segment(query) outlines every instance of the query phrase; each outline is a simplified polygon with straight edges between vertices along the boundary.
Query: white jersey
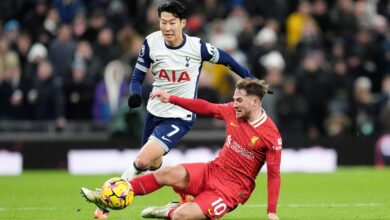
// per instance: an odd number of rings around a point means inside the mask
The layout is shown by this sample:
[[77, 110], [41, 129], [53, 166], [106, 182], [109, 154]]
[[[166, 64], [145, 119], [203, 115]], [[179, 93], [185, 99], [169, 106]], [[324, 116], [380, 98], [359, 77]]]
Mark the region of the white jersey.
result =
[[[154, 76], [153, 90], [158, 89], [162, 89], [173, 95], [188, 98], [195, 98], [197, 94], [198, 81], [201, 69], [202, 63], [205, 59], [215, 64], [219, 58], [219, 53], [217, 49], [208, 43], [204, 43], [198, 38], [185, 35], [183, 43], [179, 46], [174, 48], [166, 45], [163, 37], [161, 31], [157, 31], [147, 36], [137, 61], [136, 68], [143, 72], [147, 72], [149, 67]], [[168, 118], [180, 118], [184, 120], [193, 120], [193, 113], [176, 105], [161, 102], [158, 98], [148, 101], [147, 110], [152, 114], [159, 117]], [[202, 54], [201, 45], [207, 47], [207, 51]]]

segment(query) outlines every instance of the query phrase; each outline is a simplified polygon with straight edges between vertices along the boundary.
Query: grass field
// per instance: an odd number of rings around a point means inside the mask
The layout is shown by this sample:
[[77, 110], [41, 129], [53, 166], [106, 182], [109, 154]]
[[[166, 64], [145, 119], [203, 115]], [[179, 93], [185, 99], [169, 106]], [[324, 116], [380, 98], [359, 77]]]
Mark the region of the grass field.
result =
[[[369, 220], [390, 219], [390, 169], [377, 170], [373, 168], [340, 168], [337, 172], [328, 174], [316, 174], [288, 173], [282, 174], [282, 187], [278, 211], [279, 217], [283, 220], [322, 219], [327, 220], [331, 219], [340, 220], [348, 219], [359, 220]], [[93, 219], [92, 214], [95, 208], [80, 197], [79, 190], [81, 186], [94, 187], [100, 186], [105, 180], [113, 176], [72, 176], [64, 171], [27, 171], [23, 175], [15, 177], [0, 177], [0, 220], [17, 220], [21, 219], [36, 220], [84, 220]], [[250, 200], [244, 206], [240, 206], [234, 211], [226, 215], [223, 219], [243, 219], [248, 220], [265, 219], [266, 201], [266, 179], [263, 172], [258, 179], [258, 185]], [[135, 198], [132, 205], [124, 210], [111, 212], [110, 219], [143, 219], [138, 215], [142, 209], [150, 205], [162, 205], [171, 200], [178, 199], [171, 189], [167, 188], [150, 195]]]

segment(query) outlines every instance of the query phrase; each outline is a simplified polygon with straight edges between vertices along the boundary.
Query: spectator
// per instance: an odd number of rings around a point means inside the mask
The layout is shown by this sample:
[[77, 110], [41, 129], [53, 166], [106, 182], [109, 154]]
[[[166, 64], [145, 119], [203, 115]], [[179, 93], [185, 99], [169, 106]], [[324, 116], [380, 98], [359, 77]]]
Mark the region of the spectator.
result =
[[81, 59], [75, 59], [72, 64], [72, 71], [71, 76], [66, 78], [64, 85], [64, 89], [66, 112], [65, 114], [67, 119], [72, 120], [90, 120], [92, 115], [92, 109], [91, 109], [93, 97], [93, 83], [92, 78], [87, 71], [87, 66], [85, 62]]
[[17, 54], [13, 51], [8, 51], [4, 57], [4, 73], [2, 81], [0, 81], [0, 117], [1, 119], [16, 120], [25, 119], [25, 115], [24, 112], [25, 108], [24, 104], [26, 88], [26, 84], [23, 80], [21, 74], [22, 74], [21, 69], [20, 62]]
[[25, 73], [27, 64], [28, 63], [27, 58], [28, 53], [32, 45], [32, 41], [31, 36], [27, 33], [24, 32], [20, 34], [17, 40], [17, 43], [16, 50], [18, 54], [21, 64], [21, 69], [22, 73]]
[[57, 9], [55, 8], [50, 8], [48, 11], [48, 12], [43, 24], [44, 28], [44, 30], [48, 32], [51, 36], [55, 36], [57, 34], [57, 30], [59, 25], [61, 21], [61, 18], [59, 17], [59, 13]]
[[347, 41], [350, 40], [353, 35], [356, 31], [358, 26], [356, 17], [355, 17], [353, 12], [354, 8], [354, 4], [353, 0], [337, 0], [336, 4], [333, 5], [330, 10], [330, 18], [332, 29], [333, 34], [337, 37], [341, 37]]
[[346, 135], [349, 134], [350, 122], [350, 118], [343, 113], [339, 112], [334, 112], [326, 118], [324, 125], [327, 136], [332, 137], [341, 137]]
[[64, 24], [59, 27], [58, 34], [57, 38], [53, 40], [54, 41], [50, 44], [49, 51], [49, 55], [48, 57], [53, 66], [56, 75], [60, 80], [64, 80], [65, 77], [70, 74], [70, 69], [72, 60], [76, 45], [72, 38], [72, 31], [69, 25]]
[[39, 120], [50, 121], [55, 120], [56, 128], [61, 130], [65, 128], [64, 107], [64, 99], [62, 89], [58, 80], [56, 80], [52, 65], [46, 60], [42, 60], [38, 63], [37, 72], [37, 78], [32, 87], [29, 91], [27, 95], [27, 100], [31, 106], [32, 112], [32, 119]]
[[114, 38], [114, 34], [111, 28], [107, 27], [99, 31], [98, 36], [97, 42], [93, 47], [94, 55], [99, 59], [101, 63], [105, 66], [111, 61], [120, 57], [120, 53], [119, 48], [115, 45]]
[[298, 78], [297, 85], [297, 91], [304, 99], [307, 104], [307, 113], [305, 117], [304, 126], [305, 131], [308, 136], [312, 138], [316, 138], [323, 134], [324, 134], [323, 123], [327, 115], [327, 108], [329, 100], [332, 98], [333, 91], [331, 85], [330, 77], [328, 73], [324, 72], [320, 67], [321, 63], [320, 63], [316, 53], [314, 53], [303, 60], [303, 69]]
[[249, 53], [250, 63], [251, 68], [253, 72], [257, 78], [264, 78], [265, 76], [265, 69], [263, 65], [261, 63], [261, 57], [268, 53], [277, 49], [278, 37], [275, 30], [272, 27], [266, 26], [258, 32], [255, 37], [253, 42], [254, 46], [250, 51]]
[[67, 24], [71, 24], [72, 23], [80, 8], [80, 0], [55, 0], [54, 3], [55, 6], [58, 11], [61, 18], [61, 21]]
[[86, 40], [92, 44], [95, 44], [97, 39], [98, 33], [105, 27], [107, 23], [107, 19], [105, 14], [103, 10], [99, 9], [93, 9], [95, 10], [91, 11], [91, 15], [88, 18], [88, 26], [86, 31], [84, 35]]
[[390, 131], [390, 74], [388, 74], [383, 78], [382, 83], [382, 88], [375, 106], [375, 115], [377, 115], [380, 117], [377, 117], [378, 126], [380, 126], [380, 131], [383, 133], [389, 133]]
[[305, 27], [318, 28], [318, 26], [316, 22], [312, 16], [311, 15], [311, 3], [308, 1], [304, 0], [299, 3], [297, 10], [288, 17], [287, 22], [287, 28], [286, 32], [287, 36], [287, 47], [290, 52], [293, 52], [298, 43], [301, 41], [301, 37], [302, 37], [305, 30]]
[[284, 78], [281, 91], [280, 97], [277, 101], [276, 107], [277, 111], [277, 115], [279, 120], [280, 125], [280, 129], [282, 136], [289, 135], [293, 136], [300, 135], [304, 132], [303, 125], [304, 125], [303, 120], [305, 114], [307, 110], [307, 107], [305, 102], [301, 95], [297, 94], [296, 89], [296, 81], [292, 76]]
[[93, 81], [92, 80], [93, 85], [96, 85], [102, 78], [104, 66], [102, 62], [95, 56], [92, 48], [89, 42], [87, 41], [79, 41], [76, 46], [76, 50], [74, 56], [74, 60], [82, 60], [84, 63], [86, 67], [87, 74]]
[[27, 62], [24, 75], [27, 78], [32, 82], [37, 78], [37, 73], [36, 75], [38, 63], [40, 63], [40, 61], [47, 59], [47, 54], [48, 54], [47, 50], [45, 46], [39, 43], [34, 43], [36, 44], [33, 44], [28, 53], [27, 58]]
[[104, 78], [97, 86], [95, 90], [93, 106], [93, 119], [96, 121], [102, 121], [108, 124], [112, 119], [113, 116], [117, 114], [118, 109], [122, 101], [126, 98], [127, 92], [127, 84], [124, 78], [125, 70], [123, 65], [119, 60], [115, 60], [110, 62], [106, 67], [104, 73]]
[[374, 130], [374, 117], [373, 112], [374, 108], [373, 103], [373, 96], [371, 92], [372, 84], [370, 79], [366, 77], [362, 76], [357, 78], [354, 83], [353, 97], [352, 104], [352, 113], [354, 121], [353, 120], [354, 131], [359, 135], [368, 136], [373, 134]]
[[28, 10], [24, 17], [22, 24], [23, 28], [29, 33], [31, 34], [32, 38], [34, 41], [38, 40], [38, 35], [42, 32], [43, 28], [43, 24], [48, 10], [48, 7], [44, 0], [37, 0], [39, 1], [35, 1], [35, 5], [33, 6], [33, 10]]

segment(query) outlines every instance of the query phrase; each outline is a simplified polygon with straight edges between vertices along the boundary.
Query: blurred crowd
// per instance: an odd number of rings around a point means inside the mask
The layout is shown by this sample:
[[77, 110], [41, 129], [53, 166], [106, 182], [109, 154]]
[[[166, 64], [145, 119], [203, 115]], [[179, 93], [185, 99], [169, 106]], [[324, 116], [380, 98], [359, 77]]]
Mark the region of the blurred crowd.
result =
[[[390, 17], [390, 2], [386, 0], [272, 0], [186, 0], [190, 15], [185, 32], [203, 39], [226, 51], [242, 64], [248, 67], [253, 74], [269, 83], [274, 94], [264, 97], [263, 106], [278, 125], [283, 135], [297, 135], [315, 138], [326, 136], [358, 135], [367, 136], [390, 131], [390, 31], [388, 25]], [[108, 125], [115, 122], [124, 123], [123, 115], [128, 112], [126, 100], [128, 95], [128, 85], [134, 65], [145, 36], [159, 28], [157, 7], [163, 0], [1, 0], [0, 5], [0, 120], [54, 120], [58, 128], [65, 128], [67, 121], [98, 121]], [[230, 101], [236, 78], [223, 66], [204, 63], [199, 84], [199, 97], [214, 102]], [[149, 73], [143, 85], [145, 101], [153, 80]]]

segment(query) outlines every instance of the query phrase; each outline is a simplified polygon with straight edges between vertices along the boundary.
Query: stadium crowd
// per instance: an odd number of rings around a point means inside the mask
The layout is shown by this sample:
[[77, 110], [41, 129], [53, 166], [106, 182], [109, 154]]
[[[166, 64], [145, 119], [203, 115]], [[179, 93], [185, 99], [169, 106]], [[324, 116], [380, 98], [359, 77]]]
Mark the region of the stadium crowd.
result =
[[[310, 138], [353, 134], [368, 135], [390, 131], [390, 31], [388, 25], [390, 17], [390, 2], [386, 0], [309, 0], [272, 1], [262, 0], [186, 0], [191, 15], [187, 21], [186, 33], [199, 37], [226, 51], [242, 64], [248, 67], [255, 76], [266, 80], [274, 94], [265, 97], [263, 106], [280, 129], [282, 135], [305, 135]], [[156, 8], [163, 0], [1, 0], [0, 5], [0, 120], [54, 120], [58, 128], [65, 128], [67, 120], [98, 121], [110, 124], [120, 115], [126, 114], [129, 78], [145, 36], [159, 28], [159, 20]], [[221, 102], [229, 100], [234, 87], [235, 75], [223, 73], [231, 70], [222, 66], [204, 63], [199, 83], [199, 97], [212, 102]], [[152, 74], [148, 74], [143, 90], [146, 101], [152, 84]]]

